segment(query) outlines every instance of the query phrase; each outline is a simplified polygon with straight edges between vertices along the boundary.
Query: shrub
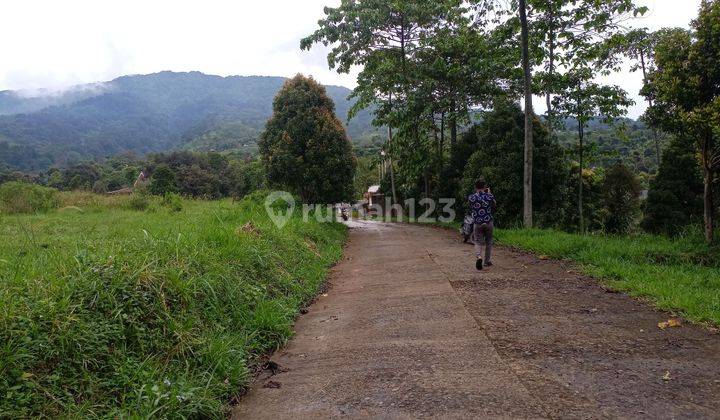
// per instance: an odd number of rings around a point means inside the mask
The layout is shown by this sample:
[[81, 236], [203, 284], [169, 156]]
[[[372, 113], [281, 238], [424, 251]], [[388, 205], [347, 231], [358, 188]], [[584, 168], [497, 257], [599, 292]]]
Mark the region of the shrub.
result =
[[168, 207], [171, 211], [176, 212], [180, 212], [183, 208], [182, 199], [178, 194], [174, 193], [168, 193], [164, 195], [161, 203], [163, 206]]
[[133, 193], [128, 201], [127, 206], [130, 210], [142, 211], [146, 210], [149, 206], [150, 202], [146, 194], [140, 193]]
[[3, 184], [0, 188], [0, 213], [10, 214], [33, 213], [39, 213], [46, 212], [59, 207], [58, 191], [54, 189], [37, 185], [13, 181]]
[[641, 187], [638, 179], [623, 163], [618, 163], [611, 168], [606, 173], [603, 189], [603, 199], [604, 203], [603, 216], [603, 224], [606, 232], [620, 234], [629, 233], [637, 220], [640, 204], [639, 198], [641, 191]]
[[[598, 231], [602, 229], [603, 225], [603, 185], [605, 173], [604, 168], [586, 168], [582, 170], [583, 193], [583, 209], [584, 223], [586, 231]], [[563, 228], [572, 231], [579, 231], [578, 197], [579, 187], [579, 164], [576, 162], [571, 165], [571, 173], [568, 183], [568, 197], [566, 203], [567, 207]]]
[[93, 185], [92, 191], [97, 194], [103, 194], [108, 192], [108, 184], [106, 181], [102, 180], [97, 180]]
[[159, 164], [155, 170], [152, 176], [148, 191], [152, 194], [157, 195], [164, 195], [178, 191], [177, 190], [176, 179], [175, 174], [167, 164]]
[[702, 174], [691, 142], [681, 138], [674, 138], [664, 152], [657, 176], [651, 182], [647, 200], [644, 207], [644, 218], [641, 225], [647, 232], [676, 235], [682, 232], [684, 227], [692, 223], [701, 221], [703, 216], [703, 183]]

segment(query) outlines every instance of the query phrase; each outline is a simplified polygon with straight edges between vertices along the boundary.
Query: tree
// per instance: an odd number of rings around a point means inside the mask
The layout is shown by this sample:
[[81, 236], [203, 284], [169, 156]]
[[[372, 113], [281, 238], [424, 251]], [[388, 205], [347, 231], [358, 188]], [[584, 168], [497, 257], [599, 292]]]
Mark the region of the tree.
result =
[[[633, 72], [641, 70], [644, 84], [648, 83], [648, 74], [654, 67], [654, 52], [659, 33], [649, 32], [646, 28], [632, 30], [626, 33], [617, 34], [609, 38], [606, 43], [606, 50], [608, 55], [612, 56], [614, 51], [634, 61], [630, 68]], [[657, 129], [653, 128], [652, 133], [655, 149], [655, 153], [658, 167], [660, 166], [662, 154], [661, 138]], [[652, 98], [648, 97], [646, 99], [649, 107], [653, 106]], [[611, 56], [609, 60], [613, 60]]]
[[301, 197], [304, 202], [319, 203], [333, 203], [351, 200], [353, 196], [353, 181], [356, 165], [356, 161], [349, 140], [341, 123], [335, 116], [333, 102], [327, 95], [324, 87], [310, 78], [298, 75], [286, 82], [275, 98], [273, 104], [273, 115], [267, 122], [265, 130], [262, 134], [259, 145], [269, 182], [285, 186]]
[[646, 113], [646, 117], [653, 125], [680, 136], [688, 136], [694, 140], [703, 174], [704, 192], [704, 222], [705, 238], [708, 243], [714, 243], [715, 217], [715, 201], [713, 193], [715, 179], [720, 166], [720, 1], [703, 0], [698, 17], [692, 24], [695, 33], [679, 29], [667, 31], [659, 36], [655, 52], [655, 69], [650, 72], [643, 93], [653, 104]]
[[[604, 209], [603, 188], [605, 171], [602, 167], [584, 168], [581, 173], [578, 162], [571, 162], [570, 175], [567, 185], [568, 192], [577, 191], [580, 189], [580, 183], [582, 180], [583, 198], [583, 224], [585, 231], [598, 231], [602, 229], [604, 217], [603, 207]], [[566, 211], [564, 215], [563, 227], [568, 230], [577, 230], [580, 225], [579, 219], [580, 215], [577, 211], [571, 211], [578, 208], [578, 194], [569, 193], [567, 196], [566, 208], [570, 211]]]
[[96, 181], [100, 178], [100, 174], [95, 166], [89, 163], [82, 163], [69, 167], [63, 171], [64, 185], [64, 189], [71, 190], [75, 190], [79, 189], [90, 190]]
[[603, 226], [606, 232], [618, 234], [624, 234], [630, 232], [637, 218], [640, 207], [640, 199], [641, 187], [636, 175], [631, 172], [626, 166], [619, 162], [606, 172], [603, 188], [604, 214]]
[[[523, 223], [524, 216], [523, 190], [524, 120], [524, 114], [516, 103], [498, 103], [492, 111], [483, 114], [482, 122], [472, 128], [461, 142], [465, 150], [463, 154], [469, 156], [457, 194], [460, 201], [464, 202], [467, 195], [473, 190], [474, 182], [481, 177], [485, 178], [502, 204], [498, 209], [497, 218], [505, 226]], [[538, 119], [533, 119], [534, 154], [537, 158], [534, 168], [533, 189], [539, 193], [534, 196], [533, 207], [540, 223], [546, 226], [557, 227], [563, 219], [564, 205], [566, 194], [567, 165], [562, 147], [550, 136], [548, 130]]]
[[[631, 105], [632, 101], [628, 99], [625, 91], [616, 86], [608, 86], [600, 85], [593, 81], [593, 72], [590, 67], [585, 66], [572, 69], [562, 77], [564, 88], [561, 94], [555, 97], [553, 102], [559, 115], [573, 118], [577, 121], [578, 139], [578, 161], [579, 165], [578, 176], [582, 176], [585, 167], [584, 163], [584, 151], [585, 130], [589, 121], [599, 115], [604, 117], [606, 121], [612, 122], [618, 117], [624, 114], [627, 106]], [[583, 197], [583, 182], [578, 182], [578, 215], [579, 229], [581, 233], [585, 232]]]
[[527, 16], [527, 8], [525, 0], [519, 0], [519, 14], [521, 25], [521, 37], [522, 63], [524, 78], [524, 95], [525, 101], [524, 112], [525, 116], [524, 131], [524, 162], [523, 201], [524, 205], [523, 218], [525, 227], [530, 229], [533, 225], [532, 210], [532, 197], [533, 149], [532, 120], [534, 116], [532, 102], [532, 78], [529, 48], [529, 32]]
[[234, 160], [228, 163], [226, 172], [226, 176], [229, 181], [229, 195], [237, 200], [252, 192], [261, 188], [264, 182], [264, 172], [260, 160], [255, 160], [248, 162], [243, 162], [238, 160]]
[[[605, 0], [601, 2], [593, 0], [520, 0], [509, 4], [517, 7], [518, 13], [506, 13], [511, 17], [506, 24], [498, 25], [496, 31], [505, 32], [508, 27], [516, 27], [520, 34], [521, 67], [523, 74], [523, 91], [525, 98], [526, 119], [524, 169], [524, 220], [526, 226], [532, 226], [532, 175], [533, 155], [531, 122], [532, 116], [532, 97], [533, 83], [538, 82], [545, 95], [548, 110], [547, 115], [552, 124], [556, 122], [553, 106], [552, 95], [562, 90], [561, 76], [557, 70], [578, 67], [578, 62], [585, 65], [601, 54], [607, 54], [607, 49], [602, 48], [603, 40], [622, 30], [621, 22], [629, 17], [644, 13], [647, 8], [634, 6], [633, 0]], [[480, 5], [481, 13], [504, 3], [490, 0], [475, 0], [470, 3]], [[533, 75], [533, 67], [543, 64], [544, 69]], [[606, 68], [595, 66], [601, 72], [608, 72]], [[514, 24], [517, 17], [518, 25]]]
[[176, 182], [176, 178], [175, 174], [167, 164], [160, 164], [155, 169], [152, 175], [149, 187], [149, 193], [156, 195], [163, 196], [168, 193], [172, 193], [177, 192], [178, 188]]
[[673, 235], [680, 233], [681, 229], [695, 221], [701, 220], [703, 216], [703, 181], [702, 172], [697, 162], [696, 153], [693, 141], [683, 137], [675, 137], [670, 142], [663, 155], [657, 175], [650, 183], [650, 187], [644, 209], [644, 218], [641, 223], [641, 227], [645, 230], [654, 233], [662, 233]]
[[[371, 0], [359, 2], [354, 0], [342, 0], [339, 7], [324, 9], [326, 17], [318, 22], [320, 28], [301, 41], [301, 49], [309, 49], [315, 42], [333, 46], [328, 55], [328, 65], [342, 73], [348, 73], [353, 66], [363, 66], [362, 70], [358, 76], [358, 84], [352, 95], [357, 101], [349, 116], [372, 104], [376, 105], [376, 124], [388, 126], [388, 142], [393, 142], [393, 125], [400, 119], [391, 117], [391, 113], [399, 111], [407, 117], [403, 109], [411, 84], [414, 67], [409, 62], [418, 50], [420, 41], [431, 28], [440, 25], [448, 10], [458, 10], [459, 0], [386, 1], [382, 0]], [[389, 156], [393, 195], [396, 200], [392, 152], [390, 147]]]
[[[305, 50], [315, 43], [334, 45], [327, 57], [329, 66], [343, 73], [356, 65], [362, 66], [353, 96], [358, 99], [351, 113], [374, 104], [375, 124], [388, 127], [388, 144], [384, 149], [389, 164], [390, 188], [395, 199], [397, 178], [413, 182], [413, 174], [422, 173], [428, 191], [433, 171], [439, 178], [445, 151], [445, 130], [449, 129], [450, 144], [455, 144], [459, 125], [469, 121], [470, 109], [494, 95], [490, 92], [504, 89], [507, 83], [497, 83], [510, 72], [510, 67], [494, 53], [483, 25], [470, 20], [469, 3], [458, 0], [385, 1], [381, 0], [359, 1], [343, 0], [338, 8], [325, 8], [326, 17], [319, 22], [319, 29], [300, 43]], [[396, 170], [408, 172], [396, 175]]]
[[531, 38], [537, 39], [534, 54], [542, 64], [542, 71], [538, 71], [537, 78], [545, 96], [548, 120], [554, 121], [552, 97], [562, 85], [561, 81], [562, 69], [575, 68], [577, 60], [584, 61], [600, 59], [598, 70], [605, 71], [618, 65], [617, 57], [623, 52], [606, 43], [608, 39], [621, 40], [626, 31], [623, 24], [626, 20], [645, 14], [648, 8], [635, 6], [635, 0], [527, 0]]

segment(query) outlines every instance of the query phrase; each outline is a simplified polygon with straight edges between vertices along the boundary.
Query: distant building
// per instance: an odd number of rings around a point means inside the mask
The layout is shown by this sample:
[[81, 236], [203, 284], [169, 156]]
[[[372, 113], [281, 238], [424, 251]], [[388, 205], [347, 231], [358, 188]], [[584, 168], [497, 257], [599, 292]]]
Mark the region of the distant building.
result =
[[368, 188], [367, 192], [364, 193], [363, 197], [367, 207], [367, 211], [371, 213], [377, 210], [382, 213], [383, 206], [385, 197], [384, 194], [380, 193], [380, 185], [373, 185]]
[[141, 187], [145, 186], [149, 183], [149, 179], [143, 170], [141, 171], [137, 178], [132, 187], [128, 187], [113, 191], [106, 192], [109, 195], [128, 195], [133, 193], [135, 189]]

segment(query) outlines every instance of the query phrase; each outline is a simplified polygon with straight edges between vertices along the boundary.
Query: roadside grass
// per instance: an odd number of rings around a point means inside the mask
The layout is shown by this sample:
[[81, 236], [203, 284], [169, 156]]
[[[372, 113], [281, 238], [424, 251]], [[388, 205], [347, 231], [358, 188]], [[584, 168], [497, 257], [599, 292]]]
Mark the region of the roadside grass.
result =
[[60, 197], [64, 210], [38, 215], [0, 216], [0, 299], [0, 418], [55, 417], [197, 417], [221, 418], [227, 412], [231, 398], [241, 392], [251, 376], [251, 369], [259, 356], [283, 344], [291, 335], [296, 312], [315, 296], [329, 269], [341, 256], [347, 229], [338, 223], [303, 222], [297, 213], [281, 230], [266, 216], [261, 192], [237, 203], [182, 200], [182, 209], [163, 207], [160, 199], [151, 199], [145, 212], [127, 208], [129, 197], [104, 197], [78, 193]]
[[710, 248], [694, 235], [673, 239], [664, 236], [648, 235], [614, 236], [573, 234], [551, 230], [529, 229], [496, 229], [496, 237], [499, 243], [555, 258], [571, 260], [580, 263], [582, 270], [587, 274], [601, 279], [611, 288], [625, 292], [632, 296], [648, 298], [659, 308], [675, 312], [690, 320], [720, 325], [720, 255], [716, 249]]

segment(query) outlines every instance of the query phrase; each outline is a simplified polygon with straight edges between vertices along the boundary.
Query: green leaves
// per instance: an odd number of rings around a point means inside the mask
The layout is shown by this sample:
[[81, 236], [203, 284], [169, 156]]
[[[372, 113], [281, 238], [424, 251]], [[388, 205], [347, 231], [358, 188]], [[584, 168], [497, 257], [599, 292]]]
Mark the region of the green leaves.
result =
[[353, 193], [353, 180], [356, 164], [351, 145], [342, 125], [334, 114], [334, 104], [327, 95], [324, 87], [312, 79], [298, 75], [286, 83], [275, 98], [273, 105], [273, 115], [268, 121], [259, 145], [267, 173], [268, 180], [274, 184], [289, 188], [291, 192], [298, 194], [306, 203], [334, 203], [351, 200]]

